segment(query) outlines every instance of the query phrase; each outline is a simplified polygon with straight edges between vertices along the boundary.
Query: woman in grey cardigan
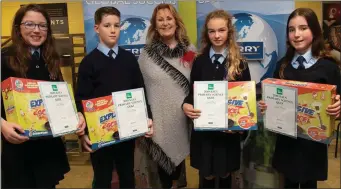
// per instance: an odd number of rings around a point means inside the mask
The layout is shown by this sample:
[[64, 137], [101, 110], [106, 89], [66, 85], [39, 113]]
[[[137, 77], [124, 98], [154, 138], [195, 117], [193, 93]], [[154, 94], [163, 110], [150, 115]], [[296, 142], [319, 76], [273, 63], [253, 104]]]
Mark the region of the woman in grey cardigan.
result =
[[[151, 19], [151, 23], [147, 35], [147, 43], [139, 58], [140, 69], [141, 69], [146, 87], [148, 99], [153, 113], [154, 135], [151, 139], [140, 139], [138, 146], [145, 151], [154, 162], [157, 163], [157, 172], [163, 188], [178, 187], [177, 181], [183, 171], [185, 158], [189, 155], [190, 146], [188, 121], [181, 108], [183, 100], [189, 92], [189, 80], [192, 62], [195, 56], [195, 50], [194, 46], [190, 45], [183, 22], [173, 6], [169, 4], [160, 4], [155, 8]], [[149, 178], [149, 183], [156, 178]], [[150, 172], [148, 177], [153, 177]], [[151, 166], [149, 162], [147, 166]], [[149, 167], [149, 171], [153, 169]]]

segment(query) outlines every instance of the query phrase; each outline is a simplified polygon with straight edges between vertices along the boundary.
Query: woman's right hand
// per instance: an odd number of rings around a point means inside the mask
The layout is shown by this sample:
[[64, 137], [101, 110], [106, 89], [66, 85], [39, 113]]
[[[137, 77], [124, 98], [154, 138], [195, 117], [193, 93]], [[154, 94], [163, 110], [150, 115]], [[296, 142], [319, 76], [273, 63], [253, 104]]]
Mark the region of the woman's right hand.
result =
[[14, 144], [20, 144], [24, 142], [29, 140], [30, 139], [26, 136], [22, 136], [18, 133], [24, 133], [24, 131], [20, 125], [14, 123], [8, 122], [5, 120], [1, 118], [1, 131], [7, 141]]
[[258, 106], [260, 109], [262, 115], [264, 115], [267, 108], [267, 107], [266, 103], [262, 100], [260, 102], [259, 100]]
[[200, 117], [200, 115], [201, 111], [196, 109], [195, 110], [192, 104], [184, 103], [183, 106], [183, 110], [186, 116], [187, 116], [192, 119], [198, 119], [196, 118]]
[[81, 141], [81, 143], [83, 147], [86, 151], [91, 153], [93, 152], [91, 148], [91, 144], [92, 145], [90, 140], [89, 139], [88, 135], [84, 134], [86, 135], [82, 135], [80, 139]]

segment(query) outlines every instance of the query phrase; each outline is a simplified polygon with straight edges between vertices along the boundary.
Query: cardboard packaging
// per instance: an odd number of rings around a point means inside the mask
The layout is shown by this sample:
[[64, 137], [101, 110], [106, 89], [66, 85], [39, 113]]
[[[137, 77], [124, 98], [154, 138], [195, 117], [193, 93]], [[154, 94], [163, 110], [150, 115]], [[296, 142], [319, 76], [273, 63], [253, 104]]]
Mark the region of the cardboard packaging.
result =
[[114, 144], [120, 141], [119, 139], [119, 135], [116, 117], [112, 96], [101, 97], [87, 100], [83, 100], [82, 103], [89, 133], [89, 137], [92, 144], [92, 149], [95, 150], [107, 146]]
[[228, 102], [227, 100], [228, 108], [228, 130], [257, 130], [257, 111], [256, 92], [255, 81], [247, 81], [243, 82], [228, 82]]
[[[6, 120], [20, 125], [25, 131], [24, 135], [30, 137], [30, 138], [48, 136], [52, 135], [52, 133], [48, 123], [48, 120], [40, 93], [38, 85], [39, 80], [35, 80], [22, 78], [11, 77], [1, 82], [1, 89], [5, 111], [6, 116]], [[70, 84], [68, 84], [69, 89], [71, 97], [72, 97], [73, 105], [76, 111], [76, 106], [74, 101], [73, 92]]]
[[262, 83], [267, 84], [272, 84], [282, 86], [297, 88], [298, 92], [297, 119], [297, 136], [301, 138], [323, 143], [330, 143], [334, 129], [335, 119], [327, 114], [326, 110], [327, 106], [333, 104], [336, 93], [336, 86], [334, 85], [320, 84], [314, 83], [285, 80], [269, 78], [262, 81]]

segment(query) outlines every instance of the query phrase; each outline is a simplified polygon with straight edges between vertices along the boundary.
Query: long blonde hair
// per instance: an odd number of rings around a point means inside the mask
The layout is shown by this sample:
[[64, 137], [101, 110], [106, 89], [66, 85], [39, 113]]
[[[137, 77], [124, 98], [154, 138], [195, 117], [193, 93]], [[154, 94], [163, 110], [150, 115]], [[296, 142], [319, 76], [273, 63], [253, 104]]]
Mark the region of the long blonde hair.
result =
[[201, 45], [200, 54], [202, 54], [209, 51], [209, 50], [212, 45], [208, 35], [208, 29], [207, 27], [208, 23], [211, 19], [220, 18], [226, 20], [228, 31], [228, 35], [226, 43], [226, 45], [228, 48], [228, 60], [226, 61], [226, 65], [225, 65], [228, 71], [227, 75], [228, 75], [229, 80], [235, 80], [237, 75], [240, 75], [242, 71], [240, 64], [244, 64], [245, 63], [243, 58], [240, 52], [240, 49], [236, 41], [236, 32], [234, 27], [232, 24], [232, 17], [229, 13], [224, 10], [216, 10], [212, 12], [211, 12], [207, 15], [205, 20], [205, 24], [202, 30], [201, 41]]
[[158, 4], [160, 5], [156, 6], [154, 10], [151, 18], [150, 21], [151, 24], [148, 30], [147, 37], [147, 43], [150, 43], [155, 40], [159, 40], [160, 39], [160, 35], [159, 34], [156, 30], [156, 20], [157, 12], [160, 10], [164, 9], [168, 9], [171, 13], [175, 20], [177, 28], [176, 29], [175, 33], [175, 37], [178, 42], [183, 43], [187, 45], [189, 44], [189, 38], [188, 38], [184, 23], [183, 22], [180, 16], [177, 12], [175, 8], [170, 4]]

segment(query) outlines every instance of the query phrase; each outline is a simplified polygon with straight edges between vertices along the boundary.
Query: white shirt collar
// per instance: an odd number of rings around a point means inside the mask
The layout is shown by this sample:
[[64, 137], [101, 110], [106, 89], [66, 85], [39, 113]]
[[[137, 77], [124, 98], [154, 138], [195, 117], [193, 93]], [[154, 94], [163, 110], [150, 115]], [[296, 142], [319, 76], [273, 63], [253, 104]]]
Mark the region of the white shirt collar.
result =
[[[110, 47], [109, 49], [107, 46], [101, 43], [98, 43], [97, 49], [101, 51], [101, 52], [107, 56], [109, 56], [108, 53], [110, 51]], [[117, 58], [116, 57], [118, 54], [118, 44], [117, 44], [112, 48], [111, 48], [114, 51], [113, 58]]]
[[228, 50], [227, 46], [223, 51], [224, 52], [220, 53], [215, 52], [213, 48], [211, 46], [210, 49], [209, 55], [213, 63], [214, 59], [214, 55], [216, 54], [220, 54], [223, 56], [219, 58], [218, 61], [222, 64], [227, 57], [227, 48]]

